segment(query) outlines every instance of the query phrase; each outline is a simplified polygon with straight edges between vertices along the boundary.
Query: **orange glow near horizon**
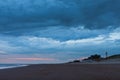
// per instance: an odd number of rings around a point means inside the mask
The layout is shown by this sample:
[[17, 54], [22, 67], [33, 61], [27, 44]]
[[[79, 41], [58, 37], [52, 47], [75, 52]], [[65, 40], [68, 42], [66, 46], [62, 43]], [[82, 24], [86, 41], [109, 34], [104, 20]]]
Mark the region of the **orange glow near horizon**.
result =
[[15, 58], [13, 59], [19, 60], [32, 61], [54, 61], [56, 59], [50, 58]]

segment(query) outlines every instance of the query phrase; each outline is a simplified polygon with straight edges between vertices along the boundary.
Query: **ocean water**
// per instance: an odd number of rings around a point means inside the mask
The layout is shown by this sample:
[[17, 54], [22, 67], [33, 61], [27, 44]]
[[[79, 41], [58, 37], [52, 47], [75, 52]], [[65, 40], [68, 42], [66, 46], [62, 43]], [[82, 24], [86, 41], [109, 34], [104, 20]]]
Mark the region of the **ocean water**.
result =
[[28, 65], [18, 64], [0, 64], [0, 69], [6, 69], [10, 68], [23, 67]]

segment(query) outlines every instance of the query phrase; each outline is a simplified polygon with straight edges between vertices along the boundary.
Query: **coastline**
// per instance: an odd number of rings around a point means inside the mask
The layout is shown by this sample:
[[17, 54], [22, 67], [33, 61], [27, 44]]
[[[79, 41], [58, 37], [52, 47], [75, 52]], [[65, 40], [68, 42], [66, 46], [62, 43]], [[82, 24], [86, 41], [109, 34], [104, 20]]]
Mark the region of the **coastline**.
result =
[[78, 63], [80, 64], [74, 63], [76, 64], [72, 64], [66, 63], [68, 64], [38, 64], [32, 65], [21, 67], [12, 68], [10, 69], [6, 69], [0, 70], [0, 80], [120, 80], [120, 64], [84, 64]]
[[3, 69], [7, 69], [16, 68], [28, 66], [27, 64], [0, 64], [0, 70]]

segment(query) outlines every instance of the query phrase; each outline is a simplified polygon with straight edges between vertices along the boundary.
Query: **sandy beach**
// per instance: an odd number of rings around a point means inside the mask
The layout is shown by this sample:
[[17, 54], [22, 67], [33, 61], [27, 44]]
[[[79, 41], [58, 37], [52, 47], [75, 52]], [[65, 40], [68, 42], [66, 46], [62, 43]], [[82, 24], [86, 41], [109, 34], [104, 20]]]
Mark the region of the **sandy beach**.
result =
[[120, 64], [46, 64], [42, 65], [42, 64], [40, 65], [29, 65], [31, 66], [17, 68], [7, 69], [0, 70], [0, 80], [120, 80]]

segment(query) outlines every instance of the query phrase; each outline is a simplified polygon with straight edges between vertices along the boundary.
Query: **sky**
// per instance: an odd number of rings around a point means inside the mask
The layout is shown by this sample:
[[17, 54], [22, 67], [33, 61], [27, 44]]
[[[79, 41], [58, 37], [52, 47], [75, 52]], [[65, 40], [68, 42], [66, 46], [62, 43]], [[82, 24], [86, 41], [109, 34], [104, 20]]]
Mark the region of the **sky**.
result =
[[106, 50], [108, 53], [108, 55], [119, 54], [120, 52], [120, 4], [120, 0], [0, 0], [0, 63], [54, 63], [58, 63], [70, 61], [76, 59], [81, 59], [93, 54], [99, 54], [103, 56], [104, 57]]

